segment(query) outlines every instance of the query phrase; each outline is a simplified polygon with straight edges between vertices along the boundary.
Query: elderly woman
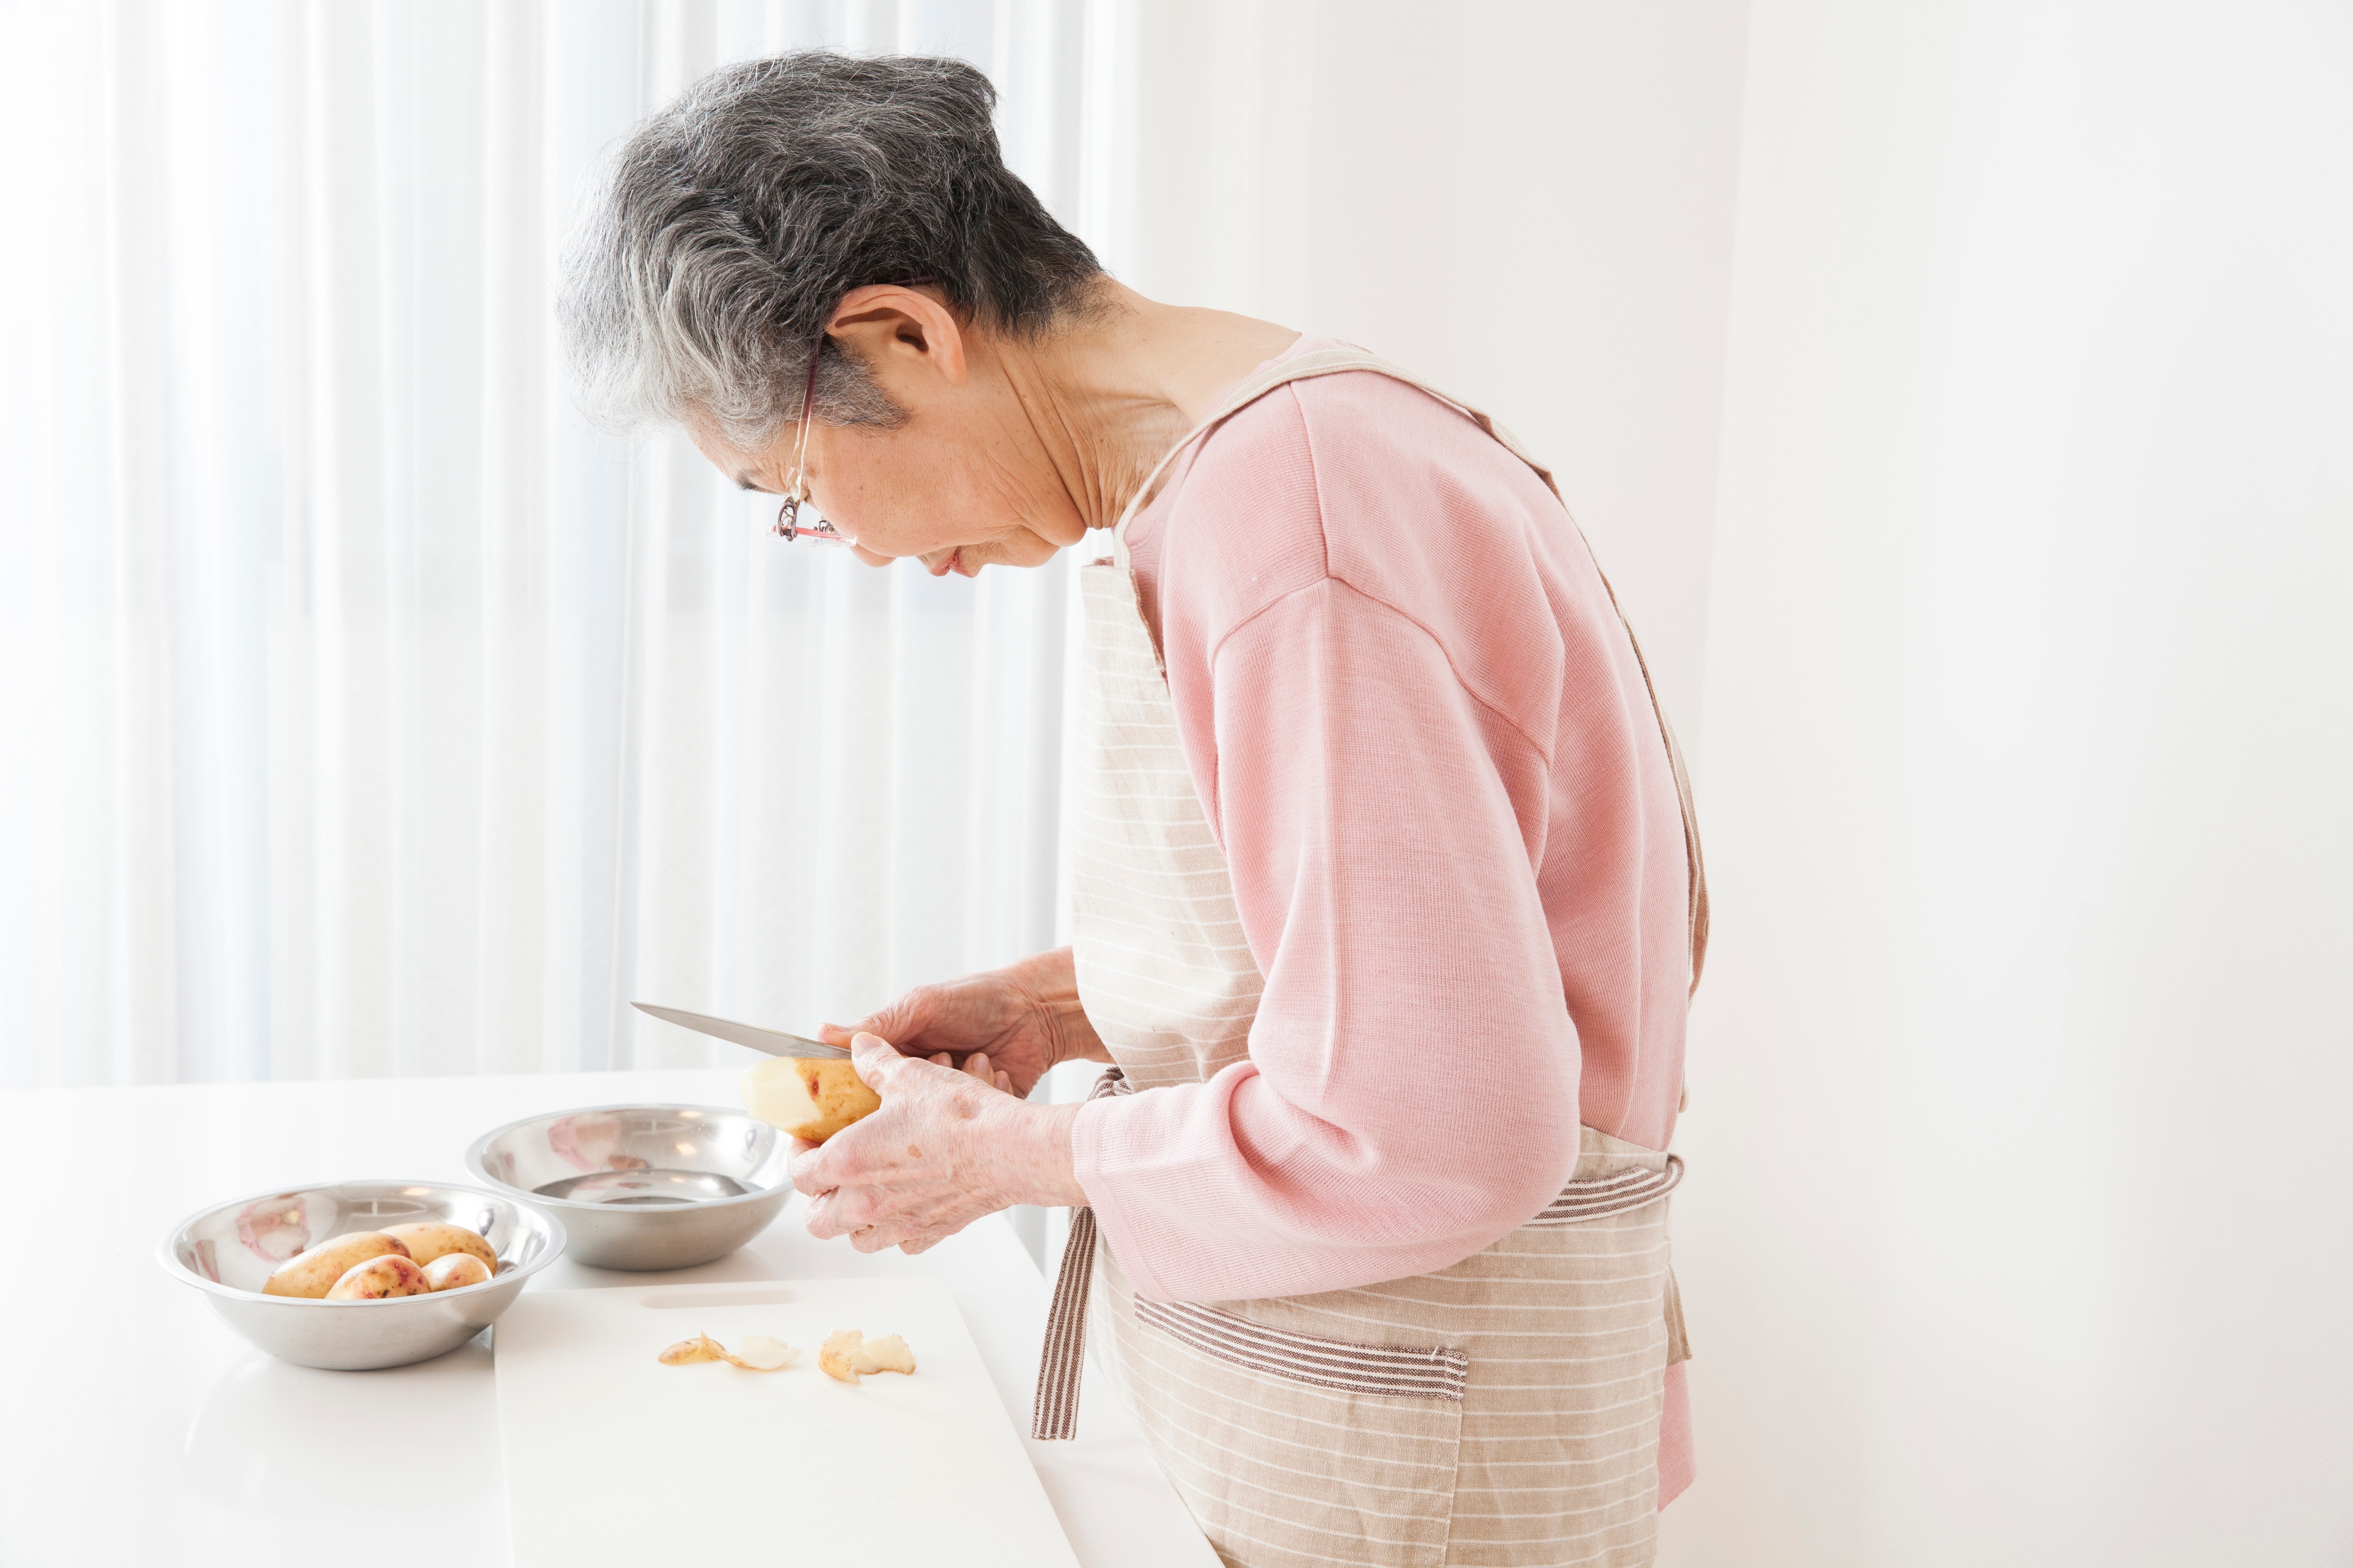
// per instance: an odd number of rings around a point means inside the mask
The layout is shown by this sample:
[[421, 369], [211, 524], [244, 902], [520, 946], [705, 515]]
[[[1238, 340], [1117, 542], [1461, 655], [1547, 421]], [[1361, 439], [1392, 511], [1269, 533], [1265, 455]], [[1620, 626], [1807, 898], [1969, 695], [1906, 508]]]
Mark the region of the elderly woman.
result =
[[[783, 498], [778, 532], [966, 576], [1082, 550], [1085, 626], [1071, 947], [913, 992], [831, 1039], [849, 1044], [882, 1109], [797, 1161], [813, 1234], [914, 1252], [1010, 1204], [1069, 1205], [1076, 1211], [1039, 1384], [1040, 1436], [1069, 1433], [1089, 1300], [1118, 1380], [1172, 1479], [1225, 1561], [1239, 1564], [1649, 1563], [1658, 1508], [1692, 1473], [1666, 1224], [1687, 1004], [1704, 940], [1704, 895], [1680, 768], [1632, 638], [1549, 477], [1488, 419], [1354, 348], [1238, 315], [1158, 304], [1113, 281], [1000, 160], [987, 79], [955, 61], [802, 54], [722, 69], [631, 135], [593, 199], [568, 262], [565, 329], [590, 403], [613, 423], [675, 422], [729, 479]], [[1020, 1098], [1058, 1061], [1113, 1064], [1085, 1105], [1032, 1105]]]

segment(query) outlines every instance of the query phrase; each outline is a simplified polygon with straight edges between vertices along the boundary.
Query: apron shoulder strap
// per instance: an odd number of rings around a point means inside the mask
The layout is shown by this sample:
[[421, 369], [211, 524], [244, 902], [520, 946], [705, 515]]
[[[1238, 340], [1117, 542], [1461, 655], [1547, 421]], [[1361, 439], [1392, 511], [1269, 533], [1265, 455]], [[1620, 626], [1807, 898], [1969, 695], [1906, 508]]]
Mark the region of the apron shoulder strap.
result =
[[[1228, 391], [1217, 408], [1159, 459], [1124, 510], [1113, 531], [1113, 559], [1124, 573], [1131, 565], [1125, 537], [1129, 525], [1153, 494], [1170, 464], [1202, 436], [1242, 408], [1288, 383], [1347, 372], [1366, 371], [1405, 383], [1458, 411], [1533, 470], [1567, 510], [1553, 474], [1489, 415], [1444, 393], [1401, 368], [1352, 345], [1339, 345], [1271, 362]], [[1669, 758], [1679, 799], [1686, 846], [1691, 990], [1696, 990], [1704, 966], [1710, 927], [1709, 904], [1698, 824], [1686, 767], [1673, 731], [1662, 705], [1637, 637], [1588, 541], [1570, 514], [1632, 647]]]

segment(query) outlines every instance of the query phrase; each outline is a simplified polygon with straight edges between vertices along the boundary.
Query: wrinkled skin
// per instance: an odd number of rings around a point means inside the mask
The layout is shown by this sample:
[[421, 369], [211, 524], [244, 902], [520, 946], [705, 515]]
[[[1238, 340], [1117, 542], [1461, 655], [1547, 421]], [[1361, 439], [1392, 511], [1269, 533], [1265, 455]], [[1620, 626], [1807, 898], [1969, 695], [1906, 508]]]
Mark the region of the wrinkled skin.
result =
[[1087, 1201], [1071, 1173], [1069, 1130], [1079, 1106], [1030, 1106], [997, 1084], [998, 1074], [985, 1053], [975, 1052], [962, 1068], [902, 1055], [880, 1037], [861, 1031], [850, 1042], [858, 1072], [882, 1100], [882, 1108], [818, 1146], [802, 1143], [791, 1164], [794, 1184], [807, 1197], [807, 1227], [818, 1238], [848, 1236], [858, 1251], [872, 1252], [894, 1246], [910, 1254], [921, 1253], [981, 1217], [1020, 1203], [1068, 1205]]
[[985, 565], [1034, 566], [1113, 521], [1160, 458], [1209, 411], [1224, 388], [1297, 340], [1292, 329], [1223, 312], [1160, 305], [1105, 277], [1091, 289], [1087, 302], [1042, 332], [1007, 332], [951, 306], [940, 286], [885, 284], [850, 289], [825, 329], [901, 416], [890, 426], [841, 426], [786, 424], [762, 445], [738, 447], [707, 420], [690, 420], [688, 434], [718, 470], [744, 489], [783, 495], [805, 474], [809, 500], [869, 565], [913, 557], [934, 574], [976, 575]]
[[955, 981], [916, 987], [880, 1011], [848, 1027], [826, 1024], [819, 1033], [828, 1043], [847, 1047], [858, 1032], [871, 1033], [893, 1044], [902, 1054], [937, 1060], [943, 1053], [970, 1068], [972, 1053], [985, 1055], [988, 1069], [1008, 1080], [997, 1085], [1025, 1098], [1052, 1066], [1075, 1059], [1109, 1060], [1109, 1056], [1079, 1004], [1071, 950], [1064, 948]]

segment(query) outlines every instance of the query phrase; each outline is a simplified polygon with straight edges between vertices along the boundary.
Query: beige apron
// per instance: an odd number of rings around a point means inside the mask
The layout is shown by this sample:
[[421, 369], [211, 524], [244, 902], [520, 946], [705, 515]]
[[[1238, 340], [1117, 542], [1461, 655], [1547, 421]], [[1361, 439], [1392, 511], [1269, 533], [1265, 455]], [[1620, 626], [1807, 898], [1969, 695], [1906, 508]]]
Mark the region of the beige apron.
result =
[[[1167, 1473], [1225, 1563], [1253, 1568], [1341, 1564], [1642, 1564], [1654, 1559], [1658, 1441], [1665, 1367], [1687, 1355], [1669, 1262], [1666, 1195], [1681, 1176], [1681, 1161], [1586, 1128], [1572, 1182], [1544, 1212], [1480, 1253], [1430, 1275], [1311, 1296], [1208, 1303], [1158, 1303], [1135, 1297], [1087, 1210], [1074, 1212], [1041, 1363], [1034, 1433], [1043, 1438], [1071, 1435], [1088, 1316], [1108, 1324], [1107, 1359]], [[1174, 707], [1129, 572], [1125, 531], [1153, 485], [1150, 479], [1113, 530], [1113, 560], [1082, 568], [1085, 616], [1072, 928], [1081, 1003], [1116, 1062], [1098, 1095], [1201, 1081], [1244, 1057], [1263, 981], [1245, 942], [1229, 876], [1180, 750]], [[1242, 406], [1289, 380], [1366, 369], [1430, 388], [1358, 350], [1324, 350], [1274, 364], [1241, 385], [1176, 451]], [[1659, 720], [1684, 805], [1694, 983], [1706, 940], [1704, 880], [1682, 763], [1662, 714]], [[1536, 468], [1491, 420], [1440, 396]]]

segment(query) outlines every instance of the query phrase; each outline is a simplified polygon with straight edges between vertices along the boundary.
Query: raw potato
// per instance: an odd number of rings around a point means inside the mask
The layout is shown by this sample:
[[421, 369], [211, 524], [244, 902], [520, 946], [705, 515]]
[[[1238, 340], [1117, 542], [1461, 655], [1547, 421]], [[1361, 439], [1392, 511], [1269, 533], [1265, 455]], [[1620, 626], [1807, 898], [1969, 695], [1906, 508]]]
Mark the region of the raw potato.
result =
[[881, 1107], [880, 1098], [857, 1075], [853, 1062], [844, 1059], [772, 1058], [748, 1068], [741, 1083], [745, 1107], [754, 1117], [805, 1141], [818, 1144]]
[[386, 1226], [382, 1233], [403, 1244], [409, 1257], [424, 1267], [454, 1253], [468, 1253], [480, 1260], [492, 1275], [497, 1272], [498, 1259], [495, 1252], [482, 1237], [464, 1227], [440, 1222], [420, 1222]]
[[386, 1254], [357, 1264], [336, 1281], [325, 1295], [328, 1300], [371, 1300], [426, 1294], [432, 1290], [424, 1270], [411, 1259], [400, 1254]]
[[830, 1334], [820, 1349], [819, 1366], [827, 1374], [841, 1381], [857, 1383], [861, 1375], [888, 1371], [912, 1374], [916, 1368], [913, 1352], [900, 1335], [892, 1334], [867, 1342], [861, 1331], [849, 1330]]
[[386, 1255], [408, 1258], [403, 1243], [382, 1232], [369, 1231], [340, 1235], [296, 1256], [272, 1273], [265, 1282], [264, 1294], [323, 1300], [341, 1279], [358, 1264]]
[[430, 1289], [436, 1292], [464, 1288], [488, 1282], [492, 1279], [492, 1270], [471, 1252], [452, 1252], [438, 1258], [425, 1267], [424, 1276]]

